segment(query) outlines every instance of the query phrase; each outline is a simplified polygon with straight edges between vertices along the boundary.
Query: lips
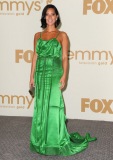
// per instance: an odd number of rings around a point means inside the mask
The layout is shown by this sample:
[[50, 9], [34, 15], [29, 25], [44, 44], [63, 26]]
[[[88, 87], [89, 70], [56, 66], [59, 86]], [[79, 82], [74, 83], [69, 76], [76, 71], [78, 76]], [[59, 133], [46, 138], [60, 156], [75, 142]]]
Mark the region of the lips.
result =
[[50, 23], [54, 21], [52, 20], [46, 20]]

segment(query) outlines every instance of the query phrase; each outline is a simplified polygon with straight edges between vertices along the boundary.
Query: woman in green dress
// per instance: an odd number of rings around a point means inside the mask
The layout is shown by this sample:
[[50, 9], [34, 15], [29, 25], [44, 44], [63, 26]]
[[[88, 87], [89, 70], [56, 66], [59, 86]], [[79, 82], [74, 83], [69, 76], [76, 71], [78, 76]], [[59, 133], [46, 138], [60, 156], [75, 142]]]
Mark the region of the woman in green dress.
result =
[[34, 37], [34, 52], [32, 60], [30, 79], [30, 87], [35, 85], [34, 109], [32, 121], [31, 131], [30, 138], [30, 147], [31, 151], [34, 151], [44, 155], [56, 155], [67, 156], [75, 154], [82, 151], [88, 147], [88, 143], [97, 139], [95, 138], [91, 138], [88, 132], [85, 137], [81, 136], [79, 133], [75, 132], [69, 134], [66, 127], [65, 123], [66, 119], [66, 115], [64, 113], [64, 104], [62, 94], [62, 90], [66, 85], [68, 66], [68, 45], [69, 47], [68, 37], [66, 33], [58, 30], [57, 27], [61, 24], [59, 14], [57, 9], [54, 5], [50, 4], [43, 9], [41, 21], [41, 26], [44, 30], [41, 32], [37, 32]]

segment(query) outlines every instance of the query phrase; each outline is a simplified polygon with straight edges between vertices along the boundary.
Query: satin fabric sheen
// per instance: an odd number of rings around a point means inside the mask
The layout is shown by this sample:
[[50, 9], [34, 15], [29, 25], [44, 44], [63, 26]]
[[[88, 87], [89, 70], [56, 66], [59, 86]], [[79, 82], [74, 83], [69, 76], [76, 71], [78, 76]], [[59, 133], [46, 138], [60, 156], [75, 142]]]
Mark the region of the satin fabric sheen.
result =
[[30, 150], [45, 155], [56, 155], [67, 156], [75, 154], [82, 151], [88, 147], [88, 143], [91, 141], [95, 141], [96, 140], [95, 136], [94, 138], [90, 137], [90, 135], [88, 132], [84, 137], [79, 134], [80, 133], [75, 132], [69, 134], [66, 127], [65, 123], [66, 119], [66, 115], [64, 113], [64, 103], [62, 93], [60, 89], [60, 79], [63, 73], [62, 62], [62, 49], [61, 45], [56, 38], [53, 38], [49, 40], [44, 40], [41, 38], [37, 39], [36, 50], [38, 57], [36, 63], [36, 68], [34, 76], [35, 86], [34, 108], [34, 112], [33, 114], [31, 130], [30, 139]]

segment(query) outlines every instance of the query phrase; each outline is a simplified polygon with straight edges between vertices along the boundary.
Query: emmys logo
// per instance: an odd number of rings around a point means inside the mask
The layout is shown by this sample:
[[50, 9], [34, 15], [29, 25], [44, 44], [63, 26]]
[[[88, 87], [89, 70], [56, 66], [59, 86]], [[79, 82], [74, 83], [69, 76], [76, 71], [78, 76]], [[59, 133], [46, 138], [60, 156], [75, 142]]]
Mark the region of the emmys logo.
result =
[[107, 14], [112, 13], [113, 15], [113, 0], [84, 0], [83, 5], [83, 14], [86, 15], [87, 15], [89, 10], [91, 10], [96, 14]]
[[[113, 53], [110, 51], [104, 51], [106, 50], [101, 51], [95, 50], [97, 51], [91, 51], [87, 50], [83, 51], [81, 50], [77, 50], [79, 51], [69, 51], [68, 59], [70, 60], [74, 59], [73, 60], [75, 59], [77, 62], [79, 59], [79, 64], [96, 64], [100, 65], [104, 64], [104, 65], [108, 64], [112, 65], [113, 63]], [[33, 51], [31, 50], [25, 50], [27, 51], [19, 50], [15, 50], [15, 63], [19, 63], [24, 60], [27, 63], [31, 63], [32, 61]]]
[[[10, 108], [17, 108], [18, 109], [23, 108], [24, 110], [25, 106], [23, 105], [27, 105], [27, 109], [29, 109], [33, 100], [34, 99], [30, 97], [30, 99], [28, 96], [24, 96], [20, 95], [21, 96], [13, 95], [0, 95], [0, 104], [4, 105], [1, 107], [6, 108], [6, 106], [8, 109], [8, 104]], [[5, 105], [7, 104], [7, 106]]]
[[104, 64], [108, 64], [112, 65], [113, 63], [113, 53], [110, 51], [101, 50], [103, 51], [96, 50], [94, 51], [84, 50], [86, 51], [79, 50], [74, 52], [73, 51], [69, 51], [69, 60], [75, 59], [76, 60], [80, 60], [79, 63], [80, 64], [99, 64], [97, 65]]
[[46, 4], [48, 4], [52, 3], [53, 0], [46, 0]]
[[91, 100], [88, 98], [82, 98], [81, 101], [81, 112], [86, 112], [87, 109], [89, 109], [93, 112], [98, 113], [106, 113], [113, 114], [113, 110], [111, 106], [111, 105], [113, 101], [113, 100], [109, 100], [103, 99], [99, 100], [101, 99], [95, 99]]
[[20, 63], [21, 60], [23, 60], [28, 63], [31, 63], [32, 61], [33, 51], [29, 50], [25, 51], [21, 50], [15, 50], [15, 61], [16, 63]]
[[17, 1], [19, 2], [15, 1], [11, 1], [7, 2], [8, 1], [3, 1], [1, 2], [0, 0], [0, 11], [5, 11], [3, 10], [8, 11], [27, 11], [27, 15], [28, 15], [32, 12], [30, 11], [34, 9], [35, 11], [39, 11], [41, 9], [40, 2], [41, 1], [31, 1], [29, 4], [28, 1]]
[[[39, 11], [41, 10], [41, 6], [42, 0], [38, 0], [40, 1], [30, 1], [32, 2], [26, 1], [17, 1], [19, 2], [15, 1], [8, 1], [10, 2], [6, 1], [0, 1], [0, 15], [16, 15], [16, 16], [20, 15], [24, 15], [26, 11], [27, 16], [28, 15], [30, 15], [33, 9], [35, 11]], [[44, 3], [45, 1], [47, 5], [48, 4], [52, 2], [52, 0], [46, 0], [46, 1], [44, 0]]]

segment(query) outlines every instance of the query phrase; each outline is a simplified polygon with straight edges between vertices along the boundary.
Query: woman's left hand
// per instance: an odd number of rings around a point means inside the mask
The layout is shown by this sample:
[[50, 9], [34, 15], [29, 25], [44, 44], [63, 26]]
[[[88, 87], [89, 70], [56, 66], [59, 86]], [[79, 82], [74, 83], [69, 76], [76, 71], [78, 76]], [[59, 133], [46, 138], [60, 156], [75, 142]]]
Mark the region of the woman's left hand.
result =
[[66, 83], [66, 77], [63, 75], [60, 80], [61, 85], [60, 88], [61, 89], [63, 89], [65, 87]]

